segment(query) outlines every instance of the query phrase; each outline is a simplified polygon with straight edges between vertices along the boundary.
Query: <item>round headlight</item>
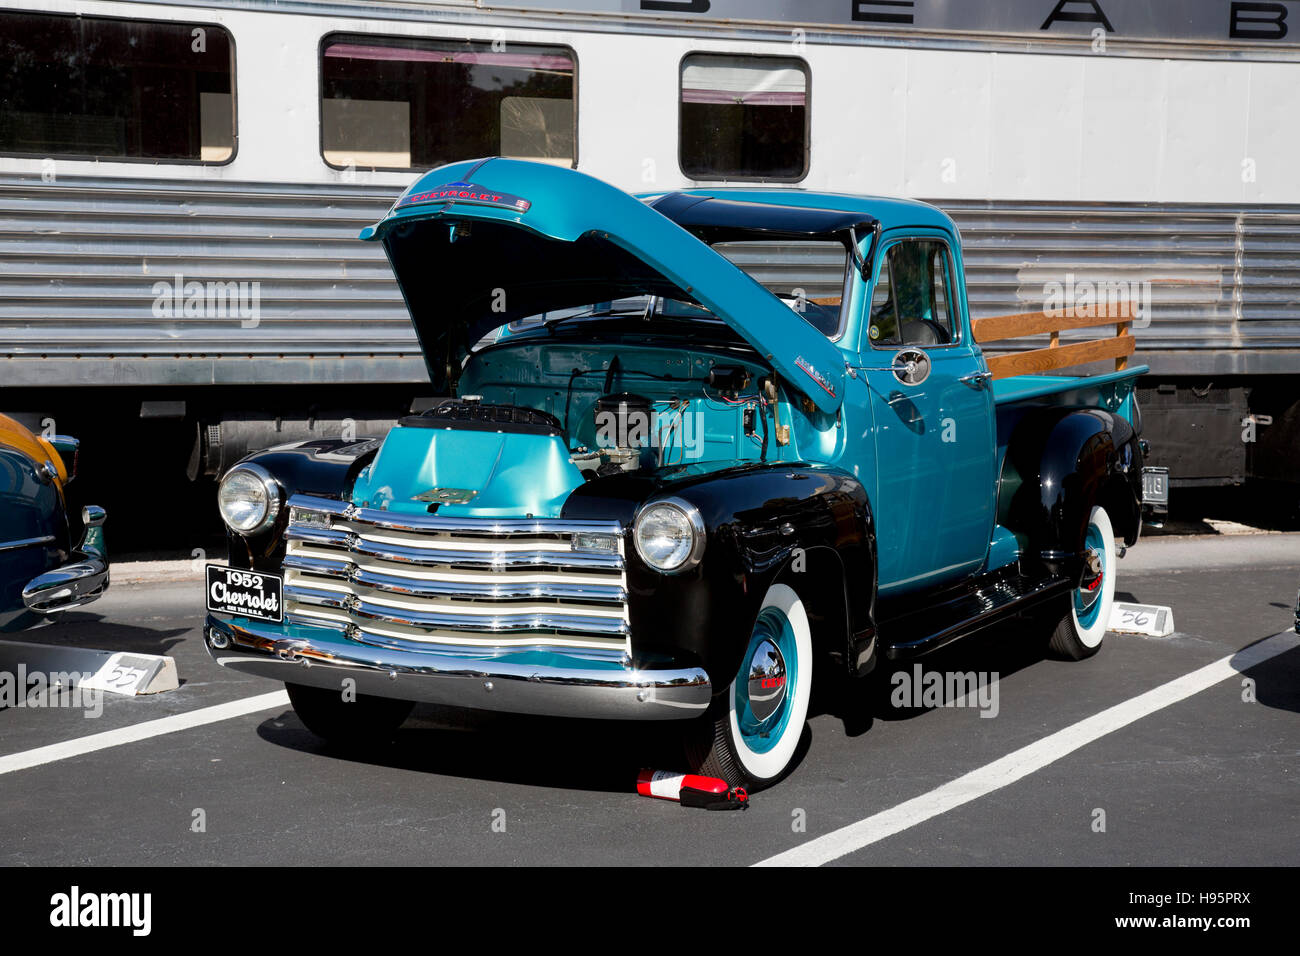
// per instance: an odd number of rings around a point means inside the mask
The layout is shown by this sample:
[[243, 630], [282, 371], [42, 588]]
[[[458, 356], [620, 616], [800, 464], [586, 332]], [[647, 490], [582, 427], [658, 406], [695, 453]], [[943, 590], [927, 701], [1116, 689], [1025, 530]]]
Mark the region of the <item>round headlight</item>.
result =
[[238, 465], [229, 471], [221, 480], [218, 491], [218, 506], [223, 520], [233, 531], [246, 535], [262, 530], [273, 523], [279, 512], [281, 501], [280, 489], [274, 478], [263, 468], [254, 464]]
[[651, 567], [662, 572], [674, 572], [688, 569], [699, 562], [705, 545], [705, 528], [701, 515], [695, 507], [687, 502], [673, 498], [654, 502], [645, 507], [637, 517], [634, 528], [634, 540], [638, 554]]

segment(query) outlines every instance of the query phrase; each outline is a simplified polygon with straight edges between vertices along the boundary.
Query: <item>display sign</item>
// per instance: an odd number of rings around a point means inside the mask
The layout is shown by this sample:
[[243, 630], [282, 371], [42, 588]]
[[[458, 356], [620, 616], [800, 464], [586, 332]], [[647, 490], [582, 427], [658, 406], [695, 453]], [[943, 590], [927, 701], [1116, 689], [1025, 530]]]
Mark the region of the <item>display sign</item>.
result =
[[1110, 630], [1122, 633], [1140, 634], [1152, 637], [1169, 637], [1175, 633], [1172, 611], [1168, 606], [1141, 605], [1116, 602], [1112, 607], [1109, 625]]
[[232, 615], [281, 622], [283, 618], [282, 595], [282, 578], [276, 574], [209, 564], [206, 568], [207, 598], [207, 610]]

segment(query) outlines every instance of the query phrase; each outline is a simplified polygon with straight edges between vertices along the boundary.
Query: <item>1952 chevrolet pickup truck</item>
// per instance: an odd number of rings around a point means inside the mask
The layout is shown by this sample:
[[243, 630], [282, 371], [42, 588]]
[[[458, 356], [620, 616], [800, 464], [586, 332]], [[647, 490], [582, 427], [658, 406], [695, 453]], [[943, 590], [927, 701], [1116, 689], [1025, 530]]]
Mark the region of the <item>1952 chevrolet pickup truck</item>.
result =
[[[637, 198], [574, 170], [499, 158], [448, 165], [422, 176], [362, 238], [385, 247], [442, 400], [372, 441], [312, 441], [258, 452], [222, 478], [218, 503], [229, 530], [230, 565], [208, 567], [207, 644], [217, 663], [284, 682], [300, 719], [320, 736], [353, 742], [391, 735], [417, 701], [516, 713], [616, 719], [685, 720], [691, 768], [748, 787], [768, 786], [790, 770], [805, 724], [814, 674], [866, 675], [881, 657], [905, 659], [1032, 608], [1055, 652], [1077, 660], [1097, 652], [1108, 624], [1118, 557], [1141, 533], [1143, 452], [1133, 384], [1142, 366], [1089, 376], [1004, 374], [1132, 353], [1125, 323], [1116, 338], [985, 358], [968, 312], [959, 233], [945, 213], [919, 202], [767, 189], [706, 189]], [[797, 248], [807, 275], [780, 267]], [[1041, 315], [1021, 331], [1046, 332]]]

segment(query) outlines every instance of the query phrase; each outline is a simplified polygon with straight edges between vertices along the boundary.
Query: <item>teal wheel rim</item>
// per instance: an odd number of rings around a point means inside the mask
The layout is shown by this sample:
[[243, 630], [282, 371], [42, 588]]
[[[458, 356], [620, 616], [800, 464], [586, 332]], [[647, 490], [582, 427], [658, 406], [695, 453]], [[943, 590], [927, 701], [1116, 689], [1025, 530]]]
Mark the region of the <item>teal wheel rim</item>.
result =
[[1099, 554], [1101, 562], [1101, 576], [1093, 590], [1082, 587], [1076, 590], [1074, 597], [1075, 616], [1080, 626], [1085, 629], [1090, 628], [1096, 621], [1101, 609], [1102, 602], [1101, 598], [1109, 572], [1109, 556], [1102, 533], [1095, 523], [1089, 523], [1085, 542], [1085, 549], [1092, 550]]
[[[799, 676], [799, 663], [795, 632], [785, 613], [776, 607], [766, 607], [760, 613], [742, 660], [742, 669], [734, 684], [734, 697], [736, 724], [745, 746], [754, 753], [767, 753], [782, 739], [789, 723]], [[767, 640], [776, 646], [784, 662], [784, 692], [776, 710], [762, 719], [756, 716], [749, 692], [749, 666], [758, 649]]]

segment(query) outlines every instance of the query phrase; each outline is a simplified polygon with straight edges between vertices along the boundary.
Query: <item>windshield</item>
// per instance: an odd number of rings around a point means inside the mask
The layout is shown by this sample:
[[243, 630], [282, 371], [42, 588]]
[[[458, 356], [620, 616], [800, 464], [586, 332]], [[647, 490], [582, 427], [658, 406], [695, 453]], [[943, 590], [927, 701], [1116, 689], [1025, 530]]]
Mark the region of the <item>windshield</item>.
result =
[[553, 310], [526, 317], [509, 324], [509, 330], [520, 331], [541, 326], [549, 327], [574, 320], [623, 316], [637, 316], [649, 319], [661, 318], [698, 320], [721, 323], [713, 313], [701, 306], [657, 296], [639, 295], [577, 307]]
[[711, 247], [783, 300], [828, 338], [837, 338], [842, 328], [841, 304], [846, 282], [848, 259], [847, 249], [839, 240], [754, 241], [717, 242]]
[[[847, 277], [848, 255], [845, 246], [836, 240], [782, 241], [720, 241], [711, 247], [785, 302], [789, 307], [830, 339], [836, 339], [842, 331], [841, 305]], [[720, 321], [708, 310], [694, 304], [644, 295], [547, 312], [523, 318], [507, 326], [513, 332], [556, 323], [623, 315], [641, 315], [649, 319], [657, 318]]]

